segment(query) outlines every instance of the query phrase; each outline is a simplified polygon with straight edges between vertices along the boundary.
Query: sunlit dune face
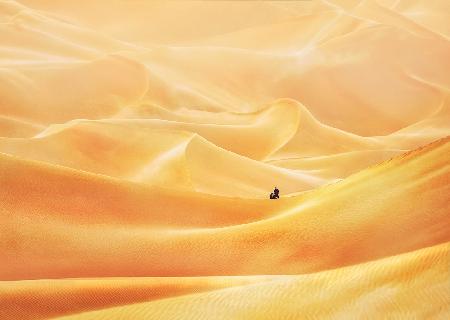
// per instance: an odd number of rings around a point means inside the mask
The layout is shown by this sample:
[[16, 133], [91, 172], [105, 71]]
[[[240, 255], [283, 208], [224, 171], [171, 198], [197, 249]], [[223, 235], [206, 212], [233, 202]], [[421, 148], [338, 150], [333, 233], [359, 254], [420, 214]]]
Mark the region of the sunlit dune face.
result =
[[323, 1], [94, 1], [14, 0], [0, 2], [0, 319], [356, 319], [450, 319], [450, 228], [450, 6], [448, 1], [341, 0]]

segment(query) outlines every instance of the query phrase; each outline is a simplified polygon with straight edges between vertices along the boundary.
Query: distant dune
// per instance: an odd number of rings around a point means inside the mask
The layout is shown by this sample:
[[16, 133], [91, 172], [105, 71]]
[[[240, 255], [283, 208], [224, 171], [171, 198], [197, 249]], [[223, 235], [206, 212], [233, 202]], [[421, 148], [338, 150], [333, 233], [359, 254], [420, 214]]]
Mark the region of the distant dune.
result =
[[[446, 319], [450, 317], [450, 6], [448, 1], [341, 0], [313, 1], [112, 1], [0, 0], [0, 319]], [[270, 200], [268, 196], [276, 186], [281, 190], [280, 200]]]

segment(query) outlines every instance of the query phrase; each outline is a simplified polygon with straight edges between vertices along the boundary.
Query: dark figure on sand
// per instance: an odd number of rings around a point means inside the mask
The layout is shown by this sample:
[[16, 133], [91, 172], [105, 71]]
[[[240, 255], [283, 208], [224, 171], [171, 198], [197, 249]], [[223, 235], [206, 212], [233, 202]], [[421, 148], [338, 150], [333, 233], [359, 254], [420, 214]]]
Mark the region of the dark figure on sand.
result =
[[270, 199], [278, 199], [279, 197], [279, 188], [278, 190], [276, 186], [274, 190], [270, 195]]

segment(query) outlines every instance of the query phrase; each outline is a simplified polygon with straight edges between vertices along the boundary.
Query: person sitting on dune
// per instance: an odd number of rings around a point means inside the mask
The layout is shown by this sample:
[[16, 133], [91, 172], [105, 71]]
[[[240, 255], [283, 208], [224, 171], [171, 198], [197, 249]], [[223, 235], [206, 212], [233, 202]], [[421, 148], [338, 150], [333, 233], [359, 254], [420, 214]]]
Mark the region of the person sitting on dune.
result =
[[278, 190], [276, 186], [274, 190], [270, 195], [270, 199], [279, 199], [279, 188]]

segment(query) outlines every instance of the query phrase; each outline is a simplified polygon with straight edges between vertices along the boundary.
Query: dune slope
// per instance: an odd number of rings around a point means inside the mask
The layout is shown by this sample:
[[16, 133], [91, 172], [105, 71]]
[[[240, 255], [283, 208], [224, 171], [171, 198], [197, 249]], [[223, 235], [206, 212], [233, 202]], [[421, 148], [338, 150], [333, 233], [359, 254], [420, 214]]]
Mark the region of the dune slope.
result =
[[[150, 189], [140, 186], [68, 169], [53, 170], [49, 166], [2, 156], [2, 226], [4, 237], [2, 277], [6, 279], [30, 279], [56, 277], [197, 275], [292, 274], [323, 270], [393, 255], [448, 241], [450, 235], [446, 228], [449, 219], [448, 204], [450, 167], [447, 160], [450, 144], [449, 137], [424, 148], [360, 172], [340, 182], [283, 201], [285, 209], [269, 200], [251, 200], [219, 198], [190, 195], [182, 191]], [[52, 239], [59, 244], [43, 254], [48, 239]], [[266, 214], [254, 208], [255, 202], [266, 208]], [[358, 202], [348, 196], [349, 192], [358, 194]], [[62, 201], [44, 197], [50, 193]], [[234, 215], [225, 203], [233, 204]], [[109, 267], [106, 271], [103, 266], [107, 261]], [[78, 200], [66, 202], [67, 197]]]
[[[448, 271], [450, 243], [415, 251], [410, 253], [373, 262], [341, 269], [301, 276], [293, 276], [276, 280], [234, 288], [190, 295], [184, 297], [174, 298], [84, 313], [74, 316], [61, 317], [60, 319], [121, 319], [125, 317], [132, 317], [136, 319], [156, 318], [161, 319], [175, 319], [179, 318], [192, 319], [265, 319], [269, 318], [284, 319], [309, 318], [346, 318], [350, 313], [360, 318], [385, 317], [411, 317], [444, 319], [449, 316], [448, 303], [449, 289], [447, 285], [450, 277]], [[419, 312], [413, 312], [410, 307], [415, 304], [424, 305]]]

